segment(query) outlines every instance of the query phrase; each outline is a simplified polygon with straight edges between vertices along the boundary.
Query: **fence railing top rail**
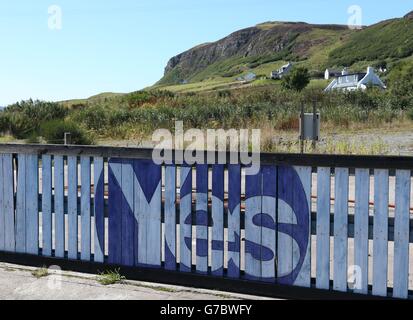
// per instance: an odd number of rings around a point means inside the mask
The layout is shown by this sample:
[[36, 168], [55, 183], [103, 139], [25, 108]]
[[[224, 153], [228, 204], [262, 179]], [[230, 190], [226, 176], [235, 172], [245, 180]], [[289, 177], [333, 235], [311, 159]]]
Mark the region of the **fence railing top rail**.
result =
[[[365, 155], [337, 155], [315, 154], [273, 153], [260, 153], [260, 163], [266, 165], [274, 164], [281, 165], [307, 166], [316, 167], [333, 167], [383, 169], [398, 169], [413, 170], [413, 156], [387, 156]], [[5, 144], [0, 144], [0, 153], [26, 154], [80, 156], [85, 156], [111, 158], [144, 159], [153, 160], [153, 148], [124, 147], [102, 146], [55, 145], [49, 144], [15, 144], [7, 143]], [[204, 151], [204, 159], [210, 159], [212, 154], [217, 159], [224, 156], [229, 165], [231, 157], [239, 153], [225, 152], [218, 152]], [[172, 159], [175, 159], [177, 153], [182, 151], [172, 150]]]

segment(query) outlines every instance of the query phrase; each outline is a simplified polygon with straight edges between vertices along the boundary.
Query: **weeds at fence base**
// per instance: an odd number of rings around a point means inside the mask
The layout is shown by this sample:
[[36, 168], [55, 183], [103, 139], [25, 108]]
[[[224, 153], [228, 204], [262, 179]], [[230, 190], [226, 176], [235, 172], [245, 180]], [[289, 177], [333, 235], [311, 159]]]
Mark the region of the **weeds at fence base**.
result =
[[42, 267], [37, 269], [32, 272], [32, 275], [38, 279], [43, 278], [41, 277], [45, 277], [49, 275], [48, 269], [46, 267]]
[[119, 273], [119, 269], [116, 269], [112, 271], [107, 271], [99, 273], [97, 280], [100, 284], [105, 285], [109, 285], [113, 284], [122, 283], [122, 282], [127, 279]]

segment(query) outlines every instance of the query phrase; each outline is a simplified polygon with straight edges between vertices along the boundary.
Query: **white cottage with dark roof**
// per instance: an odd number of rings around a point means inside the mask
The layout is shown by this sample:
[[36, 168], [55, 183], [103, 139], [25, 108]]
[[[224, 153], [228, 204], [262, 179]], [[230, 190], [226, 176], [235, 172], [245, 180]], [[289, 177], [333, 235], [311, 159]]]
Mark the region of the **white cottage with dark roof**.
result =
[[283, 66], [279, 69], [275, 71], [272, 71], [270, 77], [273, 79], [281, 79], [291, 71], [293, 67], [293, 65], [291, 62], [287, 62], [289, 63]]
[[335, 90], [343, 90], [348, 91], [361, 90], [365, 90], [369, 87], [377, 87], [383, 89], [383, 90], [387, 88], [386, 86], [376, 73], [372, 67], [368, 67], [367, 73], [348, 73], [345, 69], [342, 74], [342, 75], [333, 80], [324, 91], [327, 92]]

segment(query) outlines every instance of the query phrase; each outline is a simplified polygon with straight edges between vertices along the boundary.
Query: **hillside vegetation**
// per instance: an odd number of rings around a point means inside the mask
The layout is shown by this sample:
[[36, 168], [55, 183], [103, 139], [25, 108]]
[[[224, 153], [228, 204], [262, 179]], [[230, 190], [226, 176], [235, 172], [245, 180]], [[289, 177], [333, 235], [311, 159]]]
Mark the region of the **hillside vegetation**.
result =
[[[72, 132], [73, 143], [82, 144], [98, 143], [102, 141], [131, 141], [139, 143], [151, 140], [152, 133], [159, 128], [170, 129], [173, 133], [176, 120], [184, 121], [184, 128], [215, 129], [261, 128], [262, 132], [262, 149], [266, 151], [279, 151], [280, 145], [285, 151], [297, 150], [298, 115], [303, 101], [308, 112], [312, 109], [312, 100], [317, 98], [317, 107], [322, 115], [322, 128], [323, 136], [339, 132], [353, 132], [390, 126], [412, 126], [413, 114], [413, 88], [411, 85], [396, 92], [390, 91], [385, 92], [379, 91], [336, 93], [326, 95], [317, 90], [307, 88], [301, 92], [297, 92], [271, 86], [261, 86], [238, 89], [196, 93], [175, 93], [168, 91], [140, 91], [129, 94], [109, 97], [99, 100], [93, 99], [82, 104], [78, 103], [74, 106], [34, 101], [27, 101], [9, 107], [0, 114], [0, 133], [30, 142], [63, 143], [63, 132]], [[274, 139], [282, 133], [292, 133], [294, 143]], [[401, 100], [400, 91], [405, 93]], [[371, 149], [363, 151], [371, 154]], [[330, 145], [329, 152], [334, 152]], [[55, 110], [50, 112], [50, 106]]]
[[[59, 102], [23, 101], [7, 107], [0, 115], [0, 133], [12, 139], [30, 142], [63, 143], [63, 132], [72, 132], [72, 143], [87, 144], [114, 141], [133, 141], [137, 143], [149, 141], [154, 130], [161, 128], [170, 129], [173, 133], [176, 120], [183, 121], [185, 128], [216, 129], [260, 128], [262, 132], [262, 150], [270, 151], [288, 151], [297, 151], [298, 115], [304, 103], [306, 111], [311, 111], [314, 99], [322, 116], [322, 136], [333, 136], [338, 132], [351, 133], [388, 127], [413, 129], [413, 93], [412, 18], [405, 18], [386, 21], [358, 31], [350, 30], [346, 27], [333, 25], [312, 25], [304, 23], [279, 23], [269, 22], [239, 31], [218, 42], [201, 45], [171, 59], [166, 69], [165, 77], [152, 87], [131, 93], [104, 93], [89, 98]], [[325, 94], [322, 90], [330, 82], [322, 78], [323, 68], [349, 66], [354, 70], [385, 63], [389, 70], [382, 75], [388, 87], [385, 91], [370, 89], [365, 92], [336, 92]], [[281, 83], [264, 77], [289, 61], [294, 61], [296, 70], [300, 67], [307, 68], [312, 79], [307, 87], [301, 92], [291, 90]], [[334, 143], [319, 152], [374, 153], [382, 152], [381, 146], [372, 149], [355, 150], [349, 144], [337, 150], [340, 144]], [[257, 73], [257, 80], [249, 82], [240, 82], [236, 78], [250, 72]], [[291, 140], [275, 139], [285, 133], [290, 134]]]
[[371, 61], [387, 59], [391, 61], [408, 57], [413, 54], [413, 19], [402, 18], [404, 19], [396, 19], [383, 22], [377, 24], [358, 32], [354, 32], [344, 44], [331, 52], [329, 58], [330, 65], [345, 65], [350, 66], [359, 61]]
[[[366, 67], [370, 65], [374, 66], [385, 63], [391, 69], [412, 56], [413, 52], [413, 16], [409, 14], [402, 18], [387, 20], [359, 30], [350, 30], [347, 26], [333, 25], [317, 25], [304, 23], [268, 22], [249, 28], [238, 31], [216, 42], [201, 45], [180, 54], [170, 59], [165, 69], [165, 75], [153, 88], [182, 92], [212, 90], [239, 87], [244, 87], [242, 83], [237, 83], [236, 79], [250, 72], [254, 72], [259, 80], [269, 76], [271, 71], [275, 70], [288, 61], [309, 69], [313, 78], [321, 78], [326, 68], [339, 68], [347, 67], [355, 71], [364, 71]], [[385, 73], [384, 80], [388, 77]]]

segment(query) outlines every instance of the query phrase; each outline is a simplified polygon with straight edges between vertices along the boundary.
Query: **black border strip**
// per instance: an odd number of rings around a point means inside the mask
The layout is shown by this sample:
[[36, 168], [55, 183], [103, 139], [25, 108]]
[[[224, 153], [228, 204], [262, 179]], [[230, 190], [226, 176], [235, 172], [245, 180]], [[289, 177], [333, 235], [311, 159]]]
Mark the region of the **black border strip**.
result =
[[198, 274], [194, 272], [186, 273], [161, 269], [157, 269], [137, 267], [129, 267], [91, 262], [86, 262], [82, 261], [15, 253], [0, 252], [0, 261], [24, 266], [41, 267], [54, 265], [59, 266], [62, 270], [95, 274], [108, 270], [119, 269], [120, 273], [130, 280], [134, 280], [164, 284], [186, 286], [201, 289], [206, 289], [224, 291], [236, 293], [269, 297], [284, 299], [305, 300], [393, 300], [390, 298], [377, 297], [369, 295], [364, 295], [347, 292], [341, 292], [311, 288], [305, 288], [293, 286], [288, 286], [243, 280], [239, 280]]
[[[413, 157], [405, 156], [366, 156], [344, 155], [304, 154], [263, 153], [260, 156], [262, 164], [322, 167], [370, 168], [371, 169], [408, 169], [413, 170]], [[46, 145], [24, 144], [0, 144], [0, 153], [36, 153], [40, 155], [44, 154], [57, 155], [95, 156], [99, 157], [114, 158], [153, 159], [153, 149], [143, 148], [133, 148], [100, 146]], [[236, 153], [208, 152], [204, 151], [205, 157], [214, 155], [216, 159], [220, 156], [225, 156], [228, 162], [234, 154], [237, 157], [243, 153]], [[172, 158], [175, 159], [175, 153], [179, 151], [172, 151]]]

